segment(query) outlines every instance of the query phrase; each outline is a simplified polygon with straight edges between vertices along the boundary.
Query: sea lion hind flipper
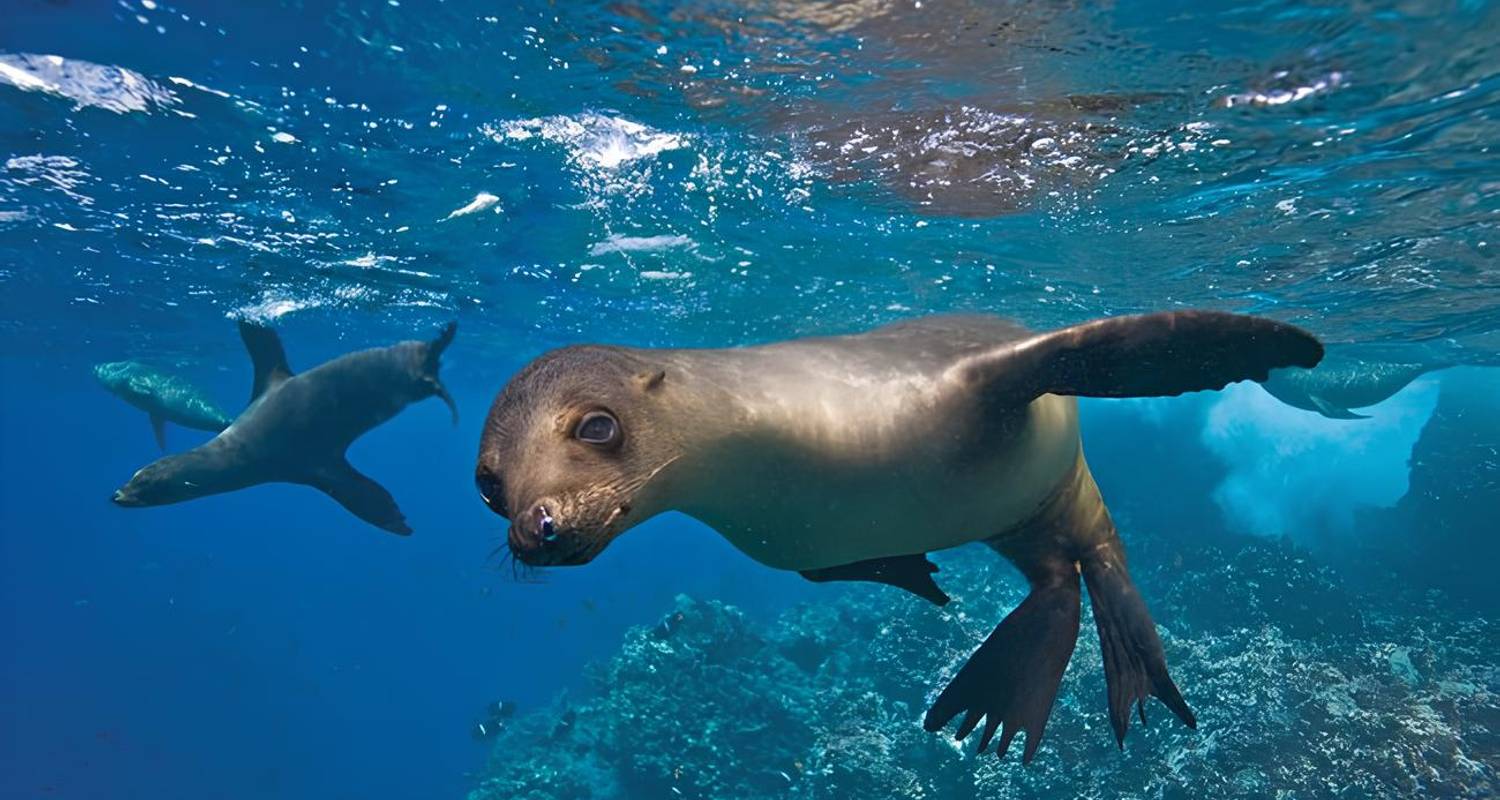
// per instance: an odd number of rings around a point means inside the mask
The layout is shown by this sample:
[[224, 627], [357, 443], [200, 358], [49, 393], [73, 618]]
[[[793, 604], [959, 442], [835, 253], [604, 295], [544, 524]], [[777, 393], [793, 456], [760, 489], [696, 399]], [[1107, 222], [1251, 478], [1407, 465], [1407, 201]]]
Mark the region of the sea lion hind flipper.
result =
[[267, 327], [241, 320], [238, 325], [241, 337], [251, 358], [254, 372], [253, 383], [250, 401], [252, 402], [273, 386], [291, 377], [293, 373], [288, 366], [283, 346], [275, 331]]
[[1118, 745], [1122, 748], [1133, 704], [1145, 725], [1144, 702], [1149, 695], [1157, 697], [1190, 728], [1196, 728], [1196, 718], [1168, 673], [1163, 647], [1154, 623], [1124, 564], [1123, 555], [1116, 539], [1079, 563], [1086, 583], [1102, 650], [1110, 721]]
[[363, 520], [384, 530], [401, 535], [409, 535], [412, 531], [391, 494], [379, 483], [359, 472], [346, 461], [342, 460], [319, 470], [305, 482], [309, 485], [327, 494], [349, 511]]
[[966, 714], [955, 735], [961, 741], [985, 718], [985, 725], [978, 748], [982, 752], [1003, 724], [996, 754], [1003, 757], [1017, 731], [1026, 731], [1026, 741], [1022, 757], [1023, 764], [1031, 762], [1037, 750], [1064, 672], [1076, 643], [1079, 626], [1081, 598], [1077, 573], [1070, 570], [1053, 575], [1044, 583], [1033, 583], [1031, 593], [994, 630], [932, 704], [924, 719], [924, 728], [931, 733], [939, 730], [962, 711]]
[[1007, 404], [1023, 404], [1043, 394], [1122, 398], [1172, 396], [1194, 391], [1217, 390], [1240, 380], [1266, 381], [1270, 370], [1287, 366], [1314, 367], [1323, 357], [1323, 346], [1312, 334], [1291, 325], [1264, 318], [1213, 311], [1177, 311], [1101, 319], [1041, 334], [965, 359], [956, 366], [960, 377]]
[[881, 583], [902, 589], [939, 606], [946, 605], [950, 599], [931, 576], [939, 570], [924, 554], [909, 555], [871, 559], [832, 567], [800, 571], [803, 577], [814, 582], [859, 581]]
[[440, 357], [454, 339], [457, 326], [456, 321], [450, 321], [440, 331], [438, 336], [427, 344], [427, 351], [424, 364], [425, 378], [430, 385], [434, 394], [447, 405], [451, 413], [452, 423], [456, 426], [459, 421], [459, 413], [456, 403], [439, 378]]
[[165, 419], [156, 414], [151, 414], [149, 417], [155, 440], [161, 451], [166, 452], [166, 446]]

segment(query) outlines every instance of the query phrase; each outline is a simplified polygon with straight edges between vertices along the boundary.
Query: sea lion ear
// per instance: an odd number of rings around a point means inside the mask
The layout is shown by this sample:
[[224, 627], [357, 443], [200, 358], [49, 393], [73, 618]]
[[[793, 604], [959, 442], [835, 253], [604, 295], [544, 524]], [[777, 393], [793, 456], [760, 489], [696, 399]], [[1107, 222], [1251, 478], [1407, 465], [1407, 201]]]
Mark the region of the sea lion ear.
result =
[[635, 382], [639, 389], [643, 391], [652, 391], [660, 387], [664, 382], [666, 374], [664, 370], [659, 369], [638, 373], [635, 377]]

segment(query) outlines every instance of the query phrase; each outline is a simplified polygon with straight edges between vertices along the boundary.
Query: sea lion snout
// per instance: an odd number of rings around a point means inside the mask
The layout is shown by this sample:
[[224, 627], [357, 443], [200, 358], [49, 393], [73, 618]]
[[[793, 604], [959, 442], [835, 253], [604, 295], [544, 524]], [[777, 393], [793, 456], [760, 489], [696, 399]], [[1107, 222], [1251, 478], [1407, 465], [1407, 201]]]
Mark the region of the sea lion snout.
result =
[[517, 558], [528, 564], [539, 565], [580, 563], [577, 558], [583, 548], [579, 548], [573, 536], [564, 537], [561, 524], [554, 516], [550, 508], [555, 508], [557, 504], [544, 500], [515, 515], [508, 535], [509, 547]]

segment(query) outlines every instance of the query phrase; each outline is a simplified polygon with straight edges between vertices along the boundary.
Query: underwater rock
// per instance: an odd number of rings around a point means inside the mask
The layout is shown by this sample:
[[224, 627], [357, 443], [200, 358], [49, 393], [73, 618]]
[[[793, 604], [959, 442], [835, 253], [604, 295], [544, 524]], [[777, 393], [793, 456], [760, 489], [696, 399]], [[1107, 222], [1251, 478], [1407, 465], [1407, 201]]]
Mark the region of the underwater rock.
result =
[[[977, 547], [940, 559], [940, 579], [955, 601], [942, 609], [884, 587], [830, 587], [825, 602], [791, 608], [770, 624], [756, 624], [731, 606], [683, 597], [656, 626], [631, 630], [618, 654], [590, 670], [588, 694], [518, 718], [496, 740], [488, 778], [469, 795], [470, 800], [581, 798], [831, 798], [1264, 797], [1492, 796], [1500, 789], [1495, 766], [1500, 755], [1500, 636], [1489, 621], [1456, 619], [1439, 605], [1396, 594], [1357, 596], [1332, 572], [1290, 543], [1248, 539], [1193, 548], [1138, 535], [1143, 592], [1159, 622], [1172, 671], [1200, 718], [1197, 732], [1162, 724], [1167, 709], [1153, 702], [1145, 710], [1152, 725], [1133, 725], [1123, 755], [1114, 746], [1106, 713], [1102, 664], [1093, 624], [1086, 619], [1037, 760], [1030, 766], [973, 752], [920, 727], [929, 699], [1025, 589], [1020, 578]], [[569, 711], [578, 722], [560, 739], [548, 732]]]
[[1412, 589], [1436, 589], [1488, 619], [1500, 612], [1500, 592], [1495, 589], [1494, 565], [1500, 562], [1500, 539], [1494, 535], [1494, 512], [1500, 504], [1500, 375], [1497, 369], [1459, 368], [1443, 374], [1437, 406], [1412, 450], [1409, 489], [1393, 508], [1364, 511], [1355, 525], [1372, 552], [1355, 564], [1366, 581], [1376, 587], [1394, 584]]

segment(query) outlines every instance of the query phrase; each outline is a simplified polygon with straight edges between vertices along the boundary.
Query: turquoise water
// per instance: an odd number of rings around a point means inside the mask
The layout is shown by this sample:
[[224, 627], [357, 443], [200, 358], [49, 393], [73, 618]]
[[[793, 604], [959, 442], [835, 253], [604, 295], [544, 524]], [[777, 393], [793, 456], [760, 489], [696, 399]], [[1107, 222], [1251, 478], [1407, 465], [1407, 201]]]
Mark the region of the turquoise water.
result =
[[[250, 4], [0, 1], [0, 547], [0, 677], [4, 686], [0, 794], [25, 797], [620, 797], [1195, 796], [1201, 786], [1230, 796], [1494, 796], [1500, 749], [1494, 580], [1500, 281], [1495, 265], [1500, 189], [1500, 11], [1485, 2], [1340, 4], [787, 2], [628, 3], [320, 2]], [[669, 515], [630, 533], [591, 565], [518, 580], [495, 553], [506, 532], [473, 491], [473, 461], [485, 408], [512, 373], [546, 349], [583, 340], [649, 346], [725, 346], [855, 330], [937, 311], [995, 312], [1043, 329], [1107, 315], [1190, 307], [1258, 313], [1307, 327], [1347, 364], [1419, 363], [1413, 382], [1346, 421], [1291, 407], [1250, 385], [1170, 401], [1084, 401], [1084, 440], [1200, 730], [1157, 724], [1112, 749], [1088, 621], [1036, 765], [958, 752], [918, 726], [928, 696], [1021, 594], [1021, 579], [978, 547], [943, 556], [957, 607], [939, 613], [882, 588], [817, 586], [755, 565], [696, 522]], [[295, 368], [460, 324], [443, 371], [462, 413], [456, 430], [437, 401], [420, 403], [358, 442], [350, 458], [394, 493], [417, 534], [402, 540], [369, 528], [306, 488], [275, 485], [146, 511], [111, 507], [107, 495], [158, 452], [146, 417], [97, 386], [93, 365], [134, 359], [190, 380], [231, 413], [242, 407], [250, 379], [233, 319], [275, 326]], [[496, 737], [470, 735], [495, 699], [518, 704]], [[168, 426], [167, 447], [183, 450], [210, 435]]]

